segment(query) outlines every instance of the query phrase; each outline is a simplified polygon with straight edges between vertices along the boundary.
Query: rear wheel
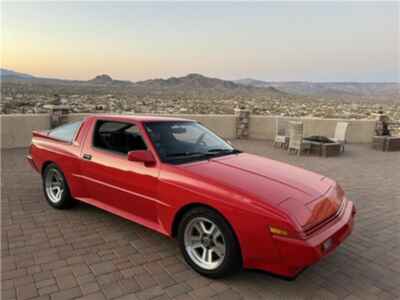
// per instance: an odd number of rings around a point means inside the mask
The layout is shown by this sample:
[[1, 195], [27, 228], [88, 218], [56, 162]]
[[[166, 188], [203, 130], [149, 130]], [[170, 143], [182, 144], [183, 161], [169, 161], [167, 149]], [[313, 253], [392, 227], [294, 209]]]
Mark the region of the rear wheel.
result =
[[60, 169], [53, 163], [52, 163], [45, 167], [43, 174], [43, 187], [45, 196], [49, 204], [54, 207], [59, 209], [68, 208], [74, 204], [74, 200], [71, 198], [69, 190], [68, 185], [64, 176]]
[[185, 214], [179, 226], [178, 233], [178, 237], [182, 253], [186, 261], [194, 270], [203, 275], [214, 278], [222, 277], [232, 273], [240, 268], [241, 262], [240, 250], [235, 236], [226, 220], [216, 212], [207, 208], [199, 207], [192, 210]]

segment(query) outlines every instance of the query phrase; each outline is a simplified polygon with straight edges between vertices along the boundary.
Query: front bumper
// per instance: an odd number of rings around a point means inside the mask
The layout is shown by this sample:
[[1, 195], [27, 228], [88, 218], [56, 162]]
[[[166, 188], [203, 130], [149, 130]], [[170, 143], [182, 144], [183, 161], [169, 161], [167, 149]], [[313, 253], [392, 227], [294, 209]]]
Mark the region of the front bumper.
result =
[[[278, 236], [273, 236], [273, 239], [278, 249], [283, 265], [281, 269], [281, 275], [292, 277], [296, 276], [300, 272], [305, 268], [313, 264], [332, 252], [351, 234], [354, 224], [355, 208], [352, 202], [348, 201], [343, 214], [319, 230], [308, 237], [304, 240], [289, 238]], [[329, 244], [329, 248], [325, 246]]]

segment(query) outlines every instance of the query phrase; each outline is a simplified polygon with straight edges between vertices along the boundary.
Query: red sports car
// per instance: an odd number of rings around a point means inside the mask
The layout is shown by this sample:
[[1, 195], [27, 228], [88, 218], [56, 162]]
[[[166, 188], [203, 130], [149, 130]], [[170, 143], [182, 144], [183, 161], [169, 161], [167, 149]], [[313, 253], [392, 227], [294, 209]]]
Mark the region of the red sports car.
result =
[[175, 118], [135, 116], [97, 115], [88, 117], [82, 122], [71, 123], [48, 131], [34, 131], [32, 141], [27, 158], [35, 170], [42, 175], [45, 196], [51, 206], [60, 209], [70, 207], [76, 200], [88, 203], [143, 225], [171, 237], [177, 237], [184, 258], [195, 271], [210, 277], [219, 277], [229, 274], [242, 267], [260, 269], [292, 278], [306, 267], [314, 263], [334, 250], [352, 231], [355, 209], [353, 203], [347, 199], [341, 187], [333, 180], [321, 175], [266, 158], [241, 152], [195, 121]]

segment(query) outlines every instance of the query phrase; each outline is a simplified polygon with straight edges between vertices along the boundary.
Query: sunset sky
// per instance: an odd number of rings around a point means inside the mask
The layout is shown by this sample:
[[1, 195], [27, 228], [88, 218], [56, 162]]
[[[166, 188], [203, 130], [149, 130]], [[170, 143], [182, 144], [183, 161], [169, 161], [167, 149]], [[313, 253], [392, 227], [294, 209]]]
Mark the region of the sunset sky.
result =
[[399, 2], [385, 3], [338, 2], [334, 3], [301, 2], [273, 3], [197, 3], [193, 2], [149, 3], [128, 2], [76, 3], [32, 3], [2, 2], [2, 40], [1, 51], [2, 67], [39, 76], [87, 80], [101, 73], [110, 74], [113, 78], [137, 81], [150, 78], [181, 76], [194, 72], [210, 76], [228, 79], [236, 79], [249, 77], [263, 80], [286, 81], [400, 81]]

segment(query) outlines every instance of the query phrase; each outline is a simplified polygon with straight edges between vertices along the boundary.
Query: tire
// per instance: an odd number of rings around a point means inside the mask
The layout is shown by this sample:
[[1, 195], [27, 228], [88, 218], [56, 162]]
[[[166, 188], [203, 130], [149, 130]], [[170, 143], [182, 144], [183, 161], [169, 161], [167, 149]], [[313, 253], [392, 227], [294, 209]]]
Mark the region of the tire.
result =
[[230, 226], [220, 214], [213, 210], [205, 207], [197, 207], [187, 212], [183, 217], [178, 228], [178, 239], [180, 248], [185, 261], [197, 272], [204, 276], [212, 278], [220, 278], [234, 273], [241, 268], [242, 262], [240, 248], [235, 235]]
[[[68, 185], [64, 175], [60, 169], [55, 163], [51, 163], [47, 165], [43, 172], [42, 180], [44, 193], [47, 201], [52, 207], [59, 209], [64, 209], [69, 208], [73, 206], [75, 202], [73, 198], [71, 197]], [[59, 187], [59, 192], [57, 192], [57, 187]]]

